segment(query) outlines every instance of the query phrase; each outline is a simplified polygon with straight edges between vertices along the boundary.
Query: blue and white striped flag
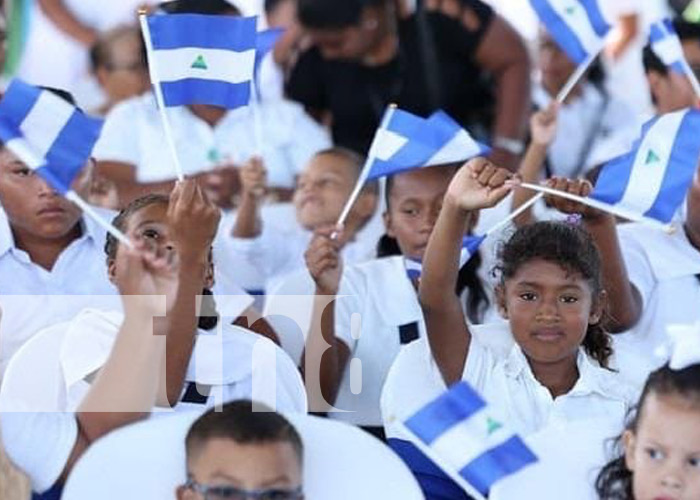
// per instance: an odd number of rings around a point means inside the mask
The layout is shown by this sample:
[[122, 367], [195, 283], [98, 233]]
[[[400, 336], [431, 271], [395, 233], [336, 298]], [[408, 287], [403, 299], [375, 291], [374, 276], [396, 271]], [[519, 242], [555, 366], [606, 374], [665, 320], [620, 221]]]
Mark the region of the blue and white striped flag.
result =
[[368, 176], [368, 180], [418, 168], [464, 161], [489, 152], [489, 148], [476, 141], [457, 123], [444, 112], [438, 111], [425, 119], [399, 109], [394, 109], [376, 132], [370, 151], [369, 157], [372, 161]]
[[418, 441], [419, 447], [436, 463], [455, 479], [470, 493], [469, 488], [464, 486], [464, 482], [483, 496], [488, 496], [491, 487], [500, 480], [516, 473], [528, 465], [535, 463], [538, 459], [519, 436], [511, 431], [492, 411], [482, 397], [467, 382], [459, 382], [403, 422], [404, 426]]
[[687, 109], [655, 117], [643, 126], [641, 137], [636, 140], [632, 151], [613, 160], [602, 168], [591, 197], [635, 214], [642, 215], [666, 223], [670, 222], [684, 199], [696, 173], [700, 156], [700, 111], [693, 109]]
[[574, 63], [580, 65], [590, 57], [596, 55], [601, 50], [605, 38], [611, 27], [596, 0], [530, 0], [531, 5], [551, 36]]
[[664, 19], [653, 23], [650, 27], [649, 42], [651, 48], [658, 58], [668, 67], [675, 72], [683, 75], [690, 76], [688, 73], [688, 66], [686, 62], [681, 42], [676, 32], [670, 19]]
[[150, 35], [149, 65], [153, 84], [161, 86], [165, 107], [193, 104], [208, 104], [232, 109], [249, 104], [254, 71], [257, 40], [257, 18], [216, 15], [182, 14], [157, 15], [147, 16], [147, 24]]
[[[459, 268], [464, 266], [478, 250], [480, 246], [486, 238], [486, 235], [480, 235], [478, 236], [471, 235], [463, 237], [462, 246], [460, 256]], [[405, 258], [405, 266], [409, 279], [416, 280], [422, 275], [422, 261], [417, 259]]]
[[38, 88], [14, 78], [0, 102], [0, 139], [6, 147], [46, 180], [57, 191], [64, 195], [70, 190], [70, 186], [85, 164], [101, 131], [102, 120], [90, 117], [51, 91]]

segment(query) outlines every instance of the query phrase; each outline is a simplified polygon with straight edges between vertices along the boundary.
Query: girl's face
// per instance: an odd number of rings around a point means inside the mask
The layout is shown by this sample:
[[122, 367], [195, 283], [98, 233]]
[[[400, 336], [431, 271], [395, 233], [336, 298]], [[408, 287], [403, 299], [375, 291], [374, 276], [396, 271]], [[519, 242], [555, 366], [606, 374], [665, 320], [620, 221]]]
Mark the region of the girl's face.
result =
[[[153, 203], [138, 210], [130, 215], [124, 230], [127, 236], [134, 241], [142, 241], [156, 253], [171, 252], [176, 255], [177, 249], [171, 237], [167, 221], [168, 204], [164, 203]], [[123, 275], [130, 272], [126, 265], [121, 264], [120, 254], [121, 246], [118, 246], [116, 254], [116, 258], [111, 260], [108, 265], [109, 279], [118, 286]], [[203, 287], [210, 288], [213, 284], [213, 264], [208, 260], [208, 269]]]
[[[451, 168], [433, 167], [413, 171], [397, 175], [393, 178], [388, 209], [384, 216], [386, 231], [389, 236], [396, 239], [402, 254], [407, 257], [414, 259], [422, 259], [429, 239], [441, 209], [445, 193], [455, 171]], [[476, 220], [475, 216], [470, 223], [470, 228]]]
[[700, 408], [696, 401], [690, 401], [678, 395], [662, 395], [652, 392], [646, 397], [641, 410], [636, 432], [626, 431], [623, 437], [626, 464], [628, 469], [633, 472], [633, 492], [635, 500], [687, 500], [700, 498]]
[[600, 320], [602, 309], [602, 297], [594, 297], [589, 283], [580, 274], [568, 271], [557, 264], [539, 258], [525, 263], [498, 290], [499, 307], [503, 316], [509, 320], [515, 340], [532, 363], [551, 364], [567, 360], [575, 355], [585, 336], [589, 324], [595, 324]]

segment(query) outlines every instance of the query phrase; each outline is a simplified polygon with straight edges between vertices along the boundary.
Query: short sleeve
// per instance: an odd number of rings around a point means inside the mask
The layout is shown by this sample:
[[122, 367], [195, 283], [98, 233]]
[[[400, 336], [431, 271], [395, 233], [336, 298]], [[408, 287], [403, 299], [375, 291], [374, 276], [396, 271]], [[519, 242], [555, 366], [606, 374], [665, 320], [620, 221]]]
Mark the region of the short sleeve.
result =
[[140, 161], [137, 144], [134, 138], [134, 105], [136, 101], [132, 99], [119, 104], [109, 112], [106, 118], [99, 138], [93, 151], [93, 156], [99, 161], [111, 161], [129, 164], [137, 166]]
[[621, 249], [630, 282], [638, 291], [642, 299], [642, 304], [643, 310], [647, 306], [649, 299], [657, 283], [651, 264], [641, 243], [636, 239], [627, 234], [626, 231], [620, 231], [619, 236]]
[[327, 101], [323, 86], [324, 81], [323, 74], [323, 69], [325, 62], [317, 48], [313, 47], [302, 53], [302, 54], [292, 69], [285, 87], [286, 94], [291, 99], [298, 102], [307, 108], [319, 110], [323, 110], [327, 109], [329, 105]]
[[5, 407], [0, 415], [3, 442], [8, 455], [12, 462], [30, 478], [33, 491], [42, 493], [50, 489], [58, 480], [66, 465], [77, 440], [78, 432], [78, 425], [74, 413], [48, 412], [18, 412], [8, 411]]

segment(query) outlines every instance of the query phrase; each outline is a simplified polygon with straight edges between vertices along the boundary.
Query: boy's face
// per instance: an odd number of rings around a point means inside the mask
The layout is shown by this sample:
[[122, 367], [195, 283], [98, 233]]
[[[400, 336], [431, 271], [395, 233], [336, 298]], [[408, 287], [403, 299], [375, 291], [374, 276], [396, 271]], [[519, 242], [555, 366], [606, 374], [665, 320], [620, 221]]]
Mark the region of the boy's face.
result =
[[698, 425], [700, 414], [696, 402], [676, 395], [661, 395], [651, 392], [645, 399], [641, 412], [636, 432], [626, 431], [623, 437], [625, 449], [625, 460], [627, 468], [633, 472], [633, 488], [634, 498], [638, 500], [666, 499], [673, 500], [687, 500], [700, 498], [700, 433]]
[[571, 75], [575, 71], [576, 66], [569, 58], [566, 54], [544, 30], [540, 30], [537, 59], [539, 71], [540, 70], [544, 87], [551, 92], [557, 92], [562, 89]]
[[[188, 476], [198, 484], [208, 486], [230, 486], [240, 490], [255, 491], [263, 490], [292, 491], [300, 487], [302, 483], [302, 469], [293, 446], [287, 442], [278, 442], [247, 444], [240, 444], [231, 439], [215, 438], [204, 443], [194, 456], [188, 457]], [[177, 492], [177, 500], [198, 500], [202, 498], [200, 494], [181, 486]], [[269, 498], [292, 498], [280, 494]], [[237, 498], [229, 495], [221, 498]]]
[[76, 226], [81, 216], [80, 210], [74, 205], [56, 192], [38, 175], [31, 170], [7, 149], [0, 149], [0, 202], [6, 213], [13, 231], [17, 239], [27, 238], [52, 240], [66, 237]]
[[144, 93], [149, 88], [148, 71], [141, 57], [141, 43], [138, 33], [132, 35], [126, 35], [114, 41], [111, 51], [109, 64], [105, 67], [101, 67], [97, 69], [98, 80], [112, 101], [117, 102]]
[[340, 215], [344, 206], [350, 195], [357, 179], [356, 169], [348, 161], [334, 155], [322, 154], [314, 157], [300, 176], [293, 198], [298, 222], [306, 229], [313, 230], [323, 225], [335, 223]]

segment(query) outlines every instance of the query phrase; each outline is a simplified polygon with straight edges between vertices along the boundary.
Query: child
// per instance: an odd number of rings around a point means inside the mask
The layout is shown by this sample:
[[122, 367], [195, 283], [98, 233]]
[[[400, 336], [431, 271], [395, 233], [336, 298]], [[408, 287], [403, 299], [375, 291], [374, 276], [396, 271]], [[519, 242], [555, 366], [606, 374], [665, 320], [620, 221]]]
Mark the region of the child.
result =
[[692, 499], [700, 498], [700, 433], [698, 423], [700, 419], [700, 364], [694, 364], [677, 371], [665, 365], [651, 374], [648, 378], [637, 406], [637, 412], [620, 438], [624, 451], [601, 470], [596, 483], [597, 492], [601, 500]]
[[[388, 371], [401, 346], [418, 338], [424, 327], [416, 292], [417, 280], [410, 278], [407, 272], [407, 260], [421, 260], [442, 205], [443, 198], [456, 168], [442, 166], [415, 170], [389, 177], [386, 184], [386, 211], [383, 215], [387, 233], [380, 242], [379, 259], [343, 267], [335, 243], [324, 232], [317, 232], [306, 253], [307, 265], [316, 285], [316, 294], [326, 302], [317, 302], [305, 354], [307, 382], [318, 365], [318, 352], [313, 350], [329, 344], [333, 347], [324, 352], [325, 364], [331, 356], [336, 360], [334, 370], [323, 369], [320, 382], [324, 399], [342, 411], [329, 411], [331, 418], [361, 425], [379, 436], [382, 423], [379, 405], [380, 395]], [[464, 311], [470, 323], [481, 323], [486, 318], [495, 319], [497, 313], [490, 306], [494, 301], [487, 282], [479, 273], [483, 268], [481, 254], [477, 252], [459, 272], [459, 280], [454, 290], [463, 296]], [[360, 394], [355, 393], [350, 358], [362, 362], [362, 387]], [[470, 233], [477, 219], [475, 212], [464, 229]], [[355, 327], [353, 317], [359, 315], [360, 325]], [[334, 323], [328, 318], [332, 311]]]
[[456, 285], [459, 247], [470, 212], [495, 204], [509, 193], [514, 184], [512, 174], [479, 157], [471, 161], [457, 173], [446, 193], [443, 207], [428, 244], [419, 291], [432, 355], [445, 383], [449, 385], [462, 379], [467, 380], [495, 407], [517, 432], [527, 435], [560, 418], [575, 419], [602, 415], [622, 421], [629, 405], [629, 392], [613, 371], [606, 370], [612, 350], [609, 337], [600, 326], [604, 310], [605, 292], [602, 286], [599, 255], [587, 232], [568, 223], [543, 222], [523, 227], [514, 234], [501, 250], [500, 283], [496, 290], [499, 310], [509, 323], [512, 336], [511, 348], [503, 352], [488, 347], [472, 334], [472, 329], [464, 319], [459, 301], [453, 295], [443, 293]]
[[107, 277], [102, 249], [106, 233], [91, 218], [85, 217], [76, 206], [61, 196], [4, 146], [0, 146], [0, 263], [0, 304], [3, 310], [3, 320], [0, 326], [0, 379], [10, 357], [37, 331], [53, 323], [66, 320], [85, 307], [99, 304], [102, 296], [116, 296], [116, 290]]
[[[324, 226], [335, 224], [359, 176], [363, 162], [359, 155], [341, 148], [333, 148], [316, 153], [300, 175], [293, 199], [298, 224], [283, 231], [259, 219], [258, 214], [266, 184], [264, 167], [260, 161], [253, 160], [243, 168], [241, 173], [242, 197], [229, 246], [228, 260], [230, 265], [257, 269], [260, 274], [262, 288], [268, 290], [279, 286], [285, 275], [304, 266], [304, 253], [311, 239], [313, 231]], [[376, 211], [377, 201], [377, 183], [369, 183], [364, 189], [352, 209], [345, 225], [342, 241], [344, 245], [343, 254], [348, 261], [363, 261], [373, 257], [377, 236], [370, 231], [374, 228], [366, 226]]]
[[277, 500], [302, 500], [303, 443], [298, 432], [284, 417], [271, 411], [261, 411], [246, 399], [225, 404], [220, 410], [210, 410], [193, 423], [186, 437], [187, 471], [187, 482], [177, 489], [177, 500], [192, 500], [202, 498], [249, 498]]

